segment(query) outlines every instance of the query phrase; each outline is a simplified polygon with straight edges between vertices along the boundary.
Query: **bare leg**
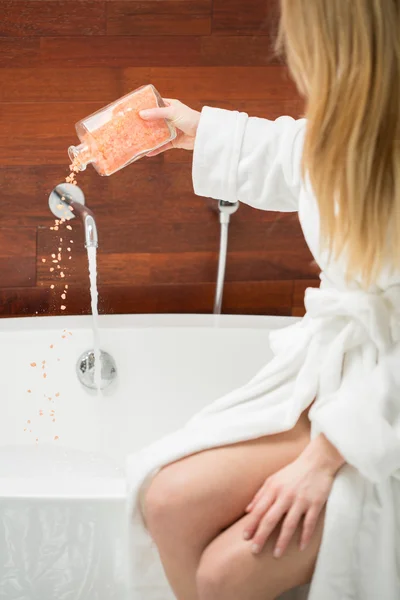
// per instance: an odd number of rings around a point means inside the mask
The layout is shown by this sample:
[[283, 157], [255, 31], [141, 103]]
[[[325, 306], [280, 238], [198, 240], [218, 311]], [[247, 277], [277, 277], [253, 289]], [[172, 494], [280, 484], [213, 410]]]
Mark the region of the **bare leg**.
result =
[[303, 450], [309, 441], [309, 421], [304, 413], [298, 423], [291, 431], [246, 442], [205, 451], [188, 457], [167, 466], [156, 475], [147, 492], [145, 500], [145, 516], [150, 533], [157, 545], [166, 574], [178, 600], [199, 600], [196, 584], [196, 573], [204, 550], [219, 534], [244, 516], [246, 507], [266, 478], [294, 460]]
[[311, 543], [305, 551], [300, 552], [299, 548], [300, 536], [300, 528], [296, 533], [285, 554], [279, 559], [273, 558], [273, 551], [279, 532], [279, 528], [275, 530], [261, 554], [256, 556], [251, 553], [250, 546], [251, 542], [243, 542], [243, 532], [248, 514], [222, 533], [207, 547], [202, 556], [196, 577], [198, 596], [199, 600], [273, 600], [281, 594], [299, 585], [303, 585], [311, 581], [322, 537], [324, 516], [321, 517]]

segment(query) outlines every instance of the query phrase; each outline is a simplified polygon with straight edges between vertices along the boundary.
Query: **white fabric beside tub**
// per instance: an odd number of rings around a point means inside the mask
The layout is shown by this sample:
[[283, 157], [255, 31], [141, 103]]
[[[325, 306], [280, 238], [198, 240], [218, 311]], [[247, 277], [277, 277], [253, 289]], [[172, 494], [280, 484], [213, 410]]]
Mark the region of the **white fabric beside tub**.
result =
[[274, 122], [250, 117], [246, 114], [205, 107], [203, 111], [196, 141], [193, 165], [194, 188], [197, 194], [230, 201], [239, 200], [262, 210], [298, 211], [301, 225], [310, 249], [323, 272], [321, 288], [306, 290], [307, 315], [301, 322], [271, 333], [270, 340], [275, 356], [249, 383], [212, 403], [196, 415], [181, 429], [146, 448], [128, 459], [129, 508], [132, 530], [133, 581], [137, 600], [166, 600], [173, 597], [167, 586], [156, 549], [144, 527], [139, 500], [142, 487], [163, 465], [204, 449], [284, 431], [293, 427], [301, 413], [316, 398], [310, 412], [313, 437], [322, 431], [337, 447], [348, 463], [338, 474], [328, 502], [323, 540], [308, 598], [313, 600], [397, 600], [400, 596], [399, 563], [400, 551], [400, 367], [400, 273], [385, 272], [367, 294], [358, 283], [346, 284], [341, 263], [330, 264], [319, 250], [319, 217], [315, 199], [309, 186], [301, 177], [301, 160], [306, 121], [283, 117]]

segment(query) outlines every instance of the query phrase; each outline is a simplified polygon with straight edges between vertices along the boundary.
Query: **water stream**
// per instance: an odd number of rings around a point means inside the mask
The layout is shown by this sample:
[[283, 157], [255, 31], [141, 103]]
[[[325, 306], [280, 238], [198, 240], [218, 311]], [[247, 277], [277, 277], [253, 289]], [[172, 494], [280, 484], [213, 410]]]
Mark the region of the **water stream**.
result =
[[91, 309], [93, 321], [93, 338], [94, 346], [95, 368], [94, 380], [98, 392], [100, 391], [101, 381], [101, 355], [100, 350], [99, 327], [98, 302], [97, 279], [97, 248], [93, 246], [87, 248], [89, 268], [91, 302]]

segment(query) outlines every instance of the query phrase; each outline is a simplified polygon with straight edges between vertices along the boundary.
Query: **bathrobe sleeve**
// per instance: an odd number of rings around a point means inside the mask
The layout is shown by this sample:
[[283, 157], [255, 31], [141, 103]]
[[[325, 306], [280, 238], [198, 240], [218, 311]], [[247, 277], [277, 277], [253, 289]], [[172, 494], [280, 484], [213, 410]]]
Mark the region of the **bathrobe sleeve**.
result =
[[316, 401], [311, 410], [309, 416], [316, 433], [324, 433], [328, 439], [339, 451], [347, 462], [357, 469], [365, 478], [375, 483], [384, 480], [400, 471], [400, 387], [398, 382], [394, 381], [393, 372], [385, 359], [361, 379], [345, 389], [340, 388], [333, 398], [328, 398], [326, 402], [320, 403]]
[[196, 137], [193, 159], [193, 180], [194, 190], [197, 195], [233, 202], [238, 200], [255, 208], [266, 210], [286, 212], [297, 211], [301, 184], [301, 162], [306, 119], [296, 120], [290, 117], [281, 117], [274, 121], [250, 117], [245, 113], [214, 108], [204, 107], [202, 113]]

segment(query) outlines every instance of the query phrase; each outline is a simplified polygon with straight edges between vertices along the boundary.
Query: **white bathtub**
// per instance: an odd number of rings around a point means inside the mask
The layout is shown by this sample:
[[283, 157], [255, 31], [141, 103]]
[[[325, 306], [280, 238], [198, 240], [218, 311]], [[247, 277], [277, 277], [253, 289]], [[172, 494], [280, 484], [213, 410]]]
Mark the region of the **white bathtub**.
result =
[[197, 410], [231, 389], [246, 382], [271, 356], [268, 346], [268, 330], [292, 323], [295, 319], [283, 317], [171, 315], [101, 316], [101, 346], [115, 358], [119, 381], [102, 396], [97, 396], [81, 386], [75, 373], [76, 362], [82, 352], [92, 347], [91, 317], [58, 317], [0, 320], [0, 365], [0, 600], [130, 600], [125, 549], [126, 536], [124, 461], [127, 454], [179, 427]]

